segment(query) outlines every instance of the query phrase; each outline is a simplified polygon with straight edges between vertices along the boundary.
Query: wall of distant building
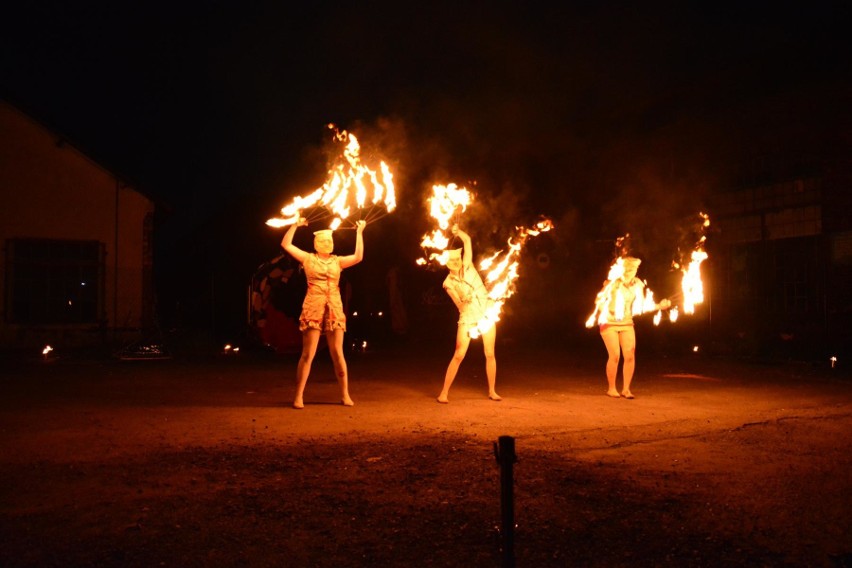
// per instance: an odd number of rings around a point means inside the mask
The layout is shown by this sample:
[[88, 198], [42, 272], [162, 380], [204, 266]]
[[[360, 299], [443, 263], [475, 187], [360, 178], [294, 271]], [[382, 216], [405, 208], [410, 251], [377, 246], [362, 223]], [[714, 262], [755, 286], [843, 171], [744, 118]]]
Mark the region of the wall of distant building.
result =
[[8, 348], [36, 346], [51, 342], [68, 346], [91, 345], [123, 340], [149, 325], [153, 316], [151, 275], [152, 257], [152, 217], [155, 209], [152, 201], [119, 179], [58, 136], [10, 105], [0, 102], [0, 218], [0, 291], [2, 314], [0, 318], [0, 345]]

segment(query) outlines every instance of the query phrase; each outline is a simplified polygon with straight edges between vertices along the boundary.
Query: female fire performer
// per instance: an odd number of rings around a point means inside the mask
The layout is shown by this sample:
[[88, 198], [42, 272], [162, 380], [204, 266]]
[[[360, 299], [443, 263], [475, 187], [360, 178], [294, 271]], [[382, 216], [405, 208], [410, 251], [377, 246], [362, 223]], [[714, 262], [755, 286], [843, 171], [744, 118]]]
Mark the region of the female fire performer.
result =
[[[454, 225], [451, 233], [462, 240], [464, 253], [462, 257], [462, 249], [450, 250], [447, 265], [449, 273], [442, 285], [457, 307], [460, 315], [458, 322], [455, 351], [446, 371], [443, 389], [437, 399], [439, 403], [448, 403], [448, 393], [467, 351], [471, 337], [469, 332], [484, 316], [492, 301], [488, 296], [487, 290], [479, 274], [472, 263], [472, 245], [469, 235]], [[501, 400], [495, 389], [497, 367], [495, 353], [496, 324], [481, 334], [486, 362], [486, 375], [489, 391], [488, 398], [495, 401]]]
[[342, 405], [354, 406], [348, 390], [348, 372], [343, 350], [343, 343], [346, 321], [339, 285], [341, 271], [362, 261], [364, 252], [363, 233], [366, 224], [363, 220], [356, 222], [356, 241], [354, 254], [346, 256], [332, 255], [334, 244], [331, 230], [319, 230], [314, 233], [314, 253], [307, 253], [292, 244], [296, 228], [309, 224], [305, 218], [300, 217], [299, 221], [288, 228], [281, 242], [282, 248], [303, 265], [308, 283], [308, 289], [303, 303], [299, 326], [303, 338], [301, 355], [297, 367], [297, 384], [293, 407], [297, 409], [304, 408], [303, 395], [321, 333], [325, 334], [341, 393]]
[[[632, 257], [623, 258], [623, 274], [612, 282], [606, 281], [598, 297], [606, 296], [603, 316], [605, 320], [600, 323], [600, 333], [608, 354], [606, 373], [608, 384], [607, 395], [614, 398], [623, 397], [627, 399], [635, 399], [630, 389], [635, 369], [635, 356], [636, 342], [632, 308], [635, 302], [643, 305], [645, 284], [635, 276], [642, 260]], [[623, 388], [620, 394], [616, 387], [616, 377], [621, 354], [623, 357]], [[670, 301], [664, 298], [660, 303], [655, 305], [655, 310], [670, 308]]]

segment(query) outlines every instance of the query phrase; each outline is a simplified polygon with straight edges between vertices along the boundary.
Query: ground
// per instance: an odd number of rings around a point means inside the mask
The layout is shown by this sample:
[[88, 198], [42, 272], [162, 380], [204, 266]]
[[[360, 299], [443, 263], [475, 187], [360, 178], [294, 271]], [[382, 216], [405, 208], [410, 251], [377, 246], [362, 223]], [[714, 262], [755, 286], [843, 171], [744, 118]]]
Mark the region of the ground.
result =
[[[852, 378], [827, 363], [768, 362], [687, 354], [639, 352], [633, 401], [605, 397], [604, 350], [596, 342], [570, 349], [498, 345], [500, 403], [488, 400], [479, 345], [474, 343], [445, 406], [435, 402], [452, 346], [415, 344], [348, 355], [355, 407], [342, 407], [327, 352], [319, 353], [307, 390], [305, 410], [290, 409], [296, 357], [258, 353], [138, 362], [68, 355], [46, 363], [37, 358], [5, 360], [0, 381], [0, 566], [506, 566], [852, 566]], [[503, 437], [514, 442], [517, 462], [497, 463], [494, 445]], [[512, 497], [514, 528], [502, 521], [501, 509]]]

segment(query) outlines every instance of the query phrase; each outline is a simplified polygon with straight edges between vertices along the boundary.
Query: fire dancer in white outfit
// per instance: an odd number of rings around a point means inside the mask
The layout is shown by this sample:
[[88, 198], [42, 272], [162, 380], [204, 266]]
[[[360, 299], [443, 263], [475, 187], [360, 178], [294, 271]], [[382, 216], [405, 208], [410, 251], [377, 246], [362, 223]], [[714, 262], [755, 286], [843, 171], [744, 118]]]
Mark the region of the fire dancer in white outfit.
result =
[[[635, 398], [630, 389], [635, 369], [635, 356], [636, 342], [632, 308], [635, 302], [643, 304], [645, 284], [635, 276], [642, 260], [627, 256], [623, 260], [624, 272], [620, 277], [611, 282], [607, 281], [599, 294], [599, 298], [605, 295], [605, 307], [603, 313], [605, 320], [600, 323], [600, 333], [608, 354], [606, 373], [608, 384], [608, 396], [616, 398], [623, 397], [627, 399]], [[623, 387], [620, 395], [616, 385], [617, 371], [621, 355], [623, 359]], [[666, 309], [671, 306], [669, 300], [663, 299], [654, 309]]]
[[[447, 265], [449, 273], [442, 285], [457, 307], [460, 315], [458, 322], [455, 351], [446, 371], [443, 388], [437, 399], [439, 403], [448, 403], [448, 393], [467, 351], [471, 339], [470, 332], [485, 315], [487, 309], [492, 302], [488, 296], [488, 292], [479, 274], [472, 263], [472, 246], [470, 236], [455, 225], [451, 228], [453, 235], [459, 237], [463, 244], [463, 257], [461, 249], [450, 250]], [[490, 399], [496, 401], [502, 400], [495, 390], [497, 367], [495, 353], [496, 324], [481, 334], [486, 364], [486, 375]]]
[[339, 257], [333, 254], [334, 244], [331, 230], [316, 231], [314, 241], [315, 253], [305, 252], [291, 243], [297, 227], [308, 225], [307, 219], [300, 217], [298, 222], [288, 228], [281, 243], [283, 249], [303, 265], [308, 283], [308, 288], [303, 304], [299, 327], [303, 337], [301, 354], [297, 367], [297, 382], [293, 408], [304, 409], [303, 395], [321, 334], [325, 335], [341, 392], [341, 403], [346, 406], [354, 406], [348, 390], [348, 371], [343, 350], [343, 341], [346, 328], [346, 320], [339, 285], [341, 271], [362, 261], [364, 252], [363, 233], [366, 223], [361, 220], [356, 223], [356, 242], [354, 254]]

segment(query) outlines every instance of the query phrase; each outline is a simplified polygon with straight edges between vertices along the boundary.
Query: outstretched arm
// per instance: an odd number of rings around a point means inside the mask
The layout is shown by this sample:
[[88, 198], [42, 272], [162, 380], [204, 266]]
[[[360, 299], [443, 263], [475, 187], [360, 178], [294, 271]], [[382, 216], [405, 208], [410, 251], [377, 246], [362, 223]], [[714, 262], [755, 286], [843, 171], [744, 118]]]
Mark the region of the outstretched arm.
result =
[[356, 222], [356, 241], [355, 250], [352, 255], [345, 256], [340, 258], [340, 264], [341, 268], [347, 268], [356, 264], [357, 264], [363, 260], [364, 250], [363, 235], [363, 231], [366, 225], [366, 221], [360, 220]]
[[471, 265], [473, 256], [472, 253], [472, 244], [470, 236], [456, 225], [454, 225], [452, 231], [453, 235], [459, 237], [463, 244], [464, 251], [463, 254], [463, 266]]
[[281, 243], [281, 247], [295, 259], [300, 263], [304, 263], [308, 253], [304, 251], [292, 244], [293, 238], [297, 227], [302, 226], [307, 226], [308, 222], [305, 218], [300, 217], [299, 221], [288, 228], [283, 237]]

